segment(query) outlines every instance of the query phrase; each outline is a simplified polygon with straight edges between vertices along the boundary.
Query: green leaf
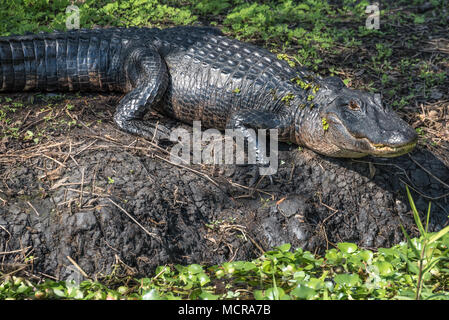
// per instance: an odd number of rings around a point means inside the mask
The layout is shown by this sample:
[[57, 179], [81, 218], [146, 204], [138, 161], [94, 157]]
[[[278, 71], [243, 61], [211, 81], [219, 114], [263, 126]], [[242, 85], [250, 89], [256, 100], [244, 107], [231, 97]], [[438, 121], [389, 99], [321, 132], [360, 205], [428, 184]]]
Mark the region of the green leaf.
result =
[[197, 278], [201, 286], [203, 286], [209, 282], [210, 282], [210, 278], [206, 275], [208, 274], [203, 273], [199, 273], [197, 276]]
[[254, 298], [256, 300], [266, 300], [264, 293], [262, 290], [254, 290], [254, 294], [253, 292]]
[[407, 240], [408, 244], [412, 250], [414, 252], [415, 256], [420, 256], [420, 254], [418, 250], [414, 244], [412, 240], [408, 234], [405, 229], [402, 225], [400, 225], [401, 229], [405, 236]]
[[428, 241], [428, 244], [430, 244], [436, 241], [442, 237], [446, 234], [449, 233], [449, 226], [446, 226], [446, 227], [442, 229], [436, 233], [431, 236]]
[[291, 291], [291, 294], [299, 299], [309, 299], [315, 295], [316, 295], [316, 291], [302, 284], [299, 284], [296, 288]]
[[278, 249], [282, 252], [288, 252], [290, 250], [291, 246], [291, 244], [287, 243], [285, 244], [284, 244], [280, 246], [278, 246]]
[[426, 232], [421, 222], [420, 217], [415, 205], [409, 189], [407, 185], [406, 184], [406, 189], [409, 202], [412, 209], [413, 216], [416, 224], [422, 236], [426, 236], [427, 233]]
[[192, 264], [190, 265], [189, 265], [187, 269], [189, 273], [193, 274], [197, 274], [204, 271], [203, 270], [203, 269], [201, 265], [196, 264]]
[[421, 24], [425, 22], [425, 17], [422, 15], [415, 15], [414, 19], [414, 23], [417, 24]]
[[436, 264], [440, 261], [445, 260], [449, 260], [449, 258], [447, 257], [439, 257], [432, 259], [426, 266], [423, 270], [423, 274], [427, 272], [433, 268], [434, 268]]
[[379, 261], [374, 263], [374, 265], [378, 268], [379, 272], [380, 275], [384, 276], [388, 276], [393, 274], [394, 273], [394, 269], [392, 265], [388, 262], [384, 261]]
[[360, 280], [359, 276], [356, 274], [338, 274], [334, 277], [334, 281], [338, 284], [342, 286], [351, 287], [357, 284]]
[[161, 300], [161, 298], [157, 289], [151, 289], [147, 291], [145, 291], [145, 292], [142, 296], [142, 300]]
[[269, 287], [265, 292], [265, 296], [270, 300], [281, 300], [285, 293], [283, 289], [278, 287]]
[[369, 261], [370, 263], [373, 257], [373, 252], [369, 250], [364, 250], [362, 251], [358, 254], [362, 260], [369, 263]]
[[357, 249], [357, 245], [353, 243], [348, 243], [344, 242], [342, 243], [338, 243], [337, 245], [341, 252], [346, 253], [352, 253], [356, 251]]
[[200, 299], [205, 300], [216, 300], [220, 297], [219, 295], [215, 295], [205, 291], [203, 291], [199, 296]]
[[325, 285], [323, 280], [321, 279], [316, 278], [312, 277], [312, 279], [311, 277], [307, 283], [307, 286], [315, 290], [319, 290], [323, 288], [324, 288]]

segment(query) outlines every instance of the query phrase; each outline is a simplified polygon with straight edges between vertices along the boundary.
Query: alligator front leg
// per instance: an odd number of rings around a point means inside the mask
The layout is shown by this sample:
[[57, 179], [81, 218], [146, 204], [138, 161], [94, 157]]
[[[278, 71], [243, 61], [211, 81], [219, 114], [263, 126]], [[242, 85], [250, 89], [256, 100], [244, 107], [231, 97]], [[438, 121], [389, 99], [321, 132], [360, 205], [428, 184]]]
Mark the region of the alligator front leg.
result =
[[[277, 129], [277, 137], [270, 136], [271, 139], [275, 138], [278, 139], [283, 137], [289, 134], [291, 121], [289, 116], [286, 114], [278, 114], [271, 112], [259, 110], [239, 110], [231, 116], [227, 124], [227, 128], [237, 131], [248, 143], [248, 158], [252, 152], [256, 160], [256, 166], [252, 165], [253, 175], [249, 185], [254, 185], [260, 174], [266, 175], [268, 174], [271, 182], [272, 182], [271, 173], [262, 173], [264, 172], [268, 172], [271, 170], [266, 170], [262, 172], [260, 167], [267, 167], [272, 165], [266, 156], [266, 151], [263, 151], [259, 143], [260, 137], [256, 137], [257, 131], [259, 129]], [[277, 168], [277, 158], [276, 160], [276, 170]], [[270, 159], [273, 157], [270, 153]]]
[[169, 139], [169, 134], [167, 128], [160, 126], [156, 127], [148, 125], [143, 119], [144, 116], [149, 109], [160, 101], [167, 88], [168, 82], [168, 75], [167, 68], [163, 60], [156, 50], [139, 46], [140, 47], [130, 48], [123, 66], [123, 73], [128, 93], [122, 99], [117, 107], [114, 117], [115, 123], [123, 130], [129, 133], [140, 135], [149, 139]]

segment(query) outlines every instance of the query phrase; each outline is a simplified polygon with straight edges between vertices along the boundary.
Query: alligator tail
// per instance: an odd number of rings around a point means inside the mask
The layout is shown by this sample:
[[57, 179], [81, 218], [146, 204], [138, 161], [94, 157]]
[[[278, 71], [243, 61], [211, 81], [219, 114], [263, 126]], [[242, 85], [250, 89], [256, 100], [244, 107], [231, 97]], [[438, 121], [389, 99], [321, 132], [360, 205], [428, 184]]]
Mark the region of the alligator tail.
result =
[[120, 91], [120, 85], [117, 80], [119, 60], [116, 52], [120, 50], [119, 36], [111, 33], [106, 36], [99, 31], [76, 30], [68, 32], [44, 33], [29, 35], [6, 37], [0, 37], [0, 92], [36, 91]]

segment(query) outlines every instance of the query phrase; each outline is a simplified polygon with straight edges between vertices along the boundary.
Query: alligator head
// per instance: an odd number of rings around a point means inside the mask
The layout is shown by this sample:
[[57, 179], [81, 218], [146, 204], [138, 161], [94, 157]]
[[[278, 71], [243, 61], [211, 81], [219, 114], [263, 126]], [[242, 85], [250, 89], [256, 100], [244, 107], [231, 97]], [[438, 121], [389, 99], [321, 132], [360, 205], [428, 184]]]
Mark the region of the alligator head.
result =
[[296, 140], [298, 144], [303, 145], [321, 154], [336, 157], [362, 157], [368, 155], [380, 157], [394, 157], [402, 155], [410, 151], [417, 145], [417, 135], [414, 129], [403, 120], [392, 110], [383, 106], [378, 95], [347, 88], [340, 79], [333, 77], [318, 80], [319, 89], [313, 100], [314, 108], [310, 110], [309, 114], [294, 121], [301, 124], [296, 126]]

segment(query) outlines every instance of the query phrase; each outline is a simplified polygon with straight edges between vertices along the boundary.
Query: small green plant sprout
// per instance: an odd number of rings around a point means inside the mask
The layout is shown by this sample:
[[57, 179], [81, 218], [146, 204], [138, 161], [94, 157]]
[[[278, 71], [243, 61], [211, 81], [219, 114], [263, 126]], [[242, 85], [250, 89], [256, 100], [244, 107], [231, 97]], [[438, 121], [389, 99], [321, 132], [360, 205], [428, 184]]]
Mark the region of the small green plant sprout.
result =
[[294, 99], [295, 97], [295, 95], [291, 93], [286, 94], [283, 98], [282, 96], [281, 102], [282, 101], [287, 105], [289, 106], [290, 105], [290, 101]]
[[295, 68], [296, 64], [287, 54], [279, 53], [281, 54], [277, 54], [277, 58], [280, 60], [282, 60], [286, 61], [289, 65], [289, 66], [293, 68], [294, 66]]
[[418, 127], [414, 130], [416, 131], [418, 135], [422, 136], [425, 135], [424, 129], [420, 127]]
[[114, 179], [108, 176], [107, 178], [108, 180], [108, 184], [113, 184], [115, 182]]
[[308, 95], [307, 100], [309, 101], [311, 101], [316, 97], [312, 95]]
[[290, 79], [290, 81], [300, 86], [302, 89], [307, 90], [311, 88], [312, 88], [312, 83], [308, 82], [305, 81], [300, 78], [300, 76], [293, 77], [295, 78]]
[[27, 130], [24, 137], [24, 140], [29, 140], [33, 138], [34, 137], [34, 133], [32, 131], [28, 130]]
[[324, 132], [325, 131], [327, 131], [329, 127], [329, 125], [326, 118], [323, 117], [322, 120], [322, 124]]
[[238, 94], [242, 91], [238, 88], [235, 88], [232, 92], [236, 94]]
[[[438, 240], [449, 232], [449, 225], [439, 231], [434, 233], [428, 232], [428, 227], [431, 208], [431, 201], [429, 204], [426, 219], [426, 227], [424, 228], [410, 192], [410, 191], [407, 185], [406, 188], [408, 198], [416, 225], [420, 233], [421, 237], [413, 241], [408, 234], [403, 226], [401, 224], [401, 228], [413, 253], [413, 257], [406, 256], [405, 258], [410, 271], [417, 275], [417, 279], [415, 297], [416, 300], [421, 300], [426, 276], [441, 260], [449, 260], [449, 258], [444, 256], [434, 257], [435, 250], [437, 249], [435, 245], [437, 240]], [[428, 298], [432, 297], [431, 294]]]

